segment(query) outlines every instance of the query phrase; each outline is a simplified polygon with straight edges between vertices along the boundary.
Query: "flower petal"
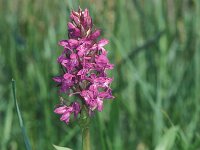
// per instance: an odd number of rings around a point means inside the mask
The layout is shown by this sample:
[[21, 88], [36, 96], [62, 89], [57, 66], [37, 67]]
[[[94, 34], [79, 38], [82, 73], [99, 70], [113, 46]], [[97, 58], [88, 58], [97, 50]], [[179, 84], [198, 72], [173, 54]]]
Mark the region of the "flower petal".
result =
[[109, 41], [107, 39], [103, 39], [99, 41], [98, 44], [99, 47], [102, 47], [109, 43]]
[[64, 106], [62, 106], [57, 108], [53, 111], [57, 114], [62, 114], [66, 112], [67, 111], [66, 108], [68, 107]]

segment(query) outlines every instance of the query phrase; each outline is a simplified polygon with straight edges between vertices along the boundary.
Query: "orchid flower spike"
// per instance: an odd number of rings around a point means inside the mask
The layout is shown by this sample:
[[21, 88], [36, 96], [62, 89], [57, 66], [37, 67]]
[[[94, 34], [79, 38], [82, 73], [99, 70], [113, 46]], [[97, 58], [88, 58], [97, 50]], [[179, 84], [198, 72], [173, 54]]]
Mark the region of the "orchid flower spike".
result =
[[112, 78], [108, 77], [106, 71], [113, 69], [113, 64], [110, 64], [109, 60], [107, 57], [107, 52], [104, 48], [105, 45], [108, 44], [108, 40], [104, 39], [98, 40], [100, 34], [100, 30], [93, 28], [92, 18], [89, 14], [88, 8], [83, 11], [79, 8], [77, 12], [72, 10], [70, 17], [70, 21], [71, 20], [68, 24], [68, 35], [69, 39], [60, 41], [59, 44], [64, 49], [62, 53], [57, 60], [62, 68], [62, 74], [53, 78], [54, 82], [58, 83], [60, 93], [68, 94], [68, 96], [75, 96], [76, 100], [70, 103], [69, 105], [63, 104], [56, 108], [54, 111], [56, 114], [60, 114], [61, 116], [60, 120], [68, 124], [70, 120], [70, 116], [74, 113], [74, 118], [77, 118], [79, 113], [81, 113], [81, 109], [86, 106], [89, 115], [96, 110], [101, 111], [103, 110], [103, 103], [105, 99], [113, 99], [112, 92], [110, 85], [113, 80]]

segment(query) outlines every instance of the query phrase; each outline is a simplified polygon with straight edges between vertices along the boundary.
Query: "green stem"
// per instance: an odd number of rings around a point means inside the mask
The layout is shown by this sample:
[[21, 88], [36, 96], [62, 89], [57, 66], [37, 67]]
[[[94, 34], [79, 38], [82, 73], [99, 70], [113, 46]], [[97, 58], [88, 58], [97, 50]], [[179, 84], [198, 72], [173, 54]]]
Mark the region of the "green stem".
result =
[[82, 131], [82, 146], [83, 150], [90, 150], [90, 138], [89, 127], [85, 127], [87, 128], [83, 128]]
[[80, 118], [79, 123], [80, 126], [82, 131], [82, 150], [90, 150], [90, 137], [89, 128], [90, 120], [87, 107], [84, 105], [83, 105]]

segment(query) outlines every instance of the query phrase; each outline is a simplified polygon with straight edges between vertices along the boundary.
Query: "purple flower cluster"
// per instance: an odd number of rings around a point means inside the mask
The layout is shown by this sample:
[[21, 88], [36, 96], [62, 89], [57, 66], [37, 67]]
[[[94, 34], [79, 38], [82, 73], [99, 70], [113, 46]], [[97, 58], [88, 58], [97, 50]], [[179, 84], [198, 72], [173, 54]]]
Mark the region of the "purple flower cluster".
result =
[[103, 100], [113, 98], [112, 93], [110, 86], [112, 78], [107, 77], [106, 70], [113, 69], [113, 65], [109, 63], [107, 56], [107, 51], [102, 47], [109, 43], [106, 39], [97, 40], [100, 35], [100, 30], [93, 29], [93, 25], [92, 20], [87, 9], [83, 11], [79, 8], [78, 12], [72, 11], [70, 16], [71, 22], [68, 23], [68, 33], [69, 39], [60, 41], [59, 43], [64, 49], [64, 50], [57, 60], [61, 66], [63, 71], [62, 75], [53, 78], [55, 82], [57, 82], [60, 87], [60, 93], [66, 93], [70, 96], [72, 95], [76, 95], [78, 99], [70, 104], [70, 106], [63, 105], [55, 109], [54, 112], [63, 116], [59, 119], [69, 124], [70, 116], [73, 112], [75, 119], [81, 111], [82, 106], [84, 105], [88, 108], [89, 114], [95, 110], [102, 111], [103, 107]]

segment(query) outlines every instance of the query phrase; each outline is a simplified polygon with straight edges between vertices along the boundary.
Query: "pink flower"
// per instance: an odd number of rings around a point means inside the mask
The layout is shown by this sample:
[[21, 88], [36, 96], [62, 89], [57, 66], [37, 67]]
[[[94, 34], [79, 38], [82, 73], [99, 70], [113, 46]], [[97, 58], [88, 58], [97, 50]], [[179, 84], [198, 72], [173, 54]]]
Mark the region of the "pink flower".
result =
[[70, 39], [68, 40], [63, 40], [59, 42], [59, 45], [62, 46], [67, 49], [72, 50], [76, 48], [77, 48], [77, 47], [79, 43], [79, 41], [74, 39]]
[[71, 106], [67, 106], [65, 105], [57, 108], [53, 111], [57, 114], [60, 114], [61, 116], [60, 120], [65, 122], [67, 124], [69, 123], [70, 117], [70, 116], [73, 112], [74, 114], [75, 119], [77, 117], [79, 112], [80, 112], [80, 106], [78, 102], [74, 102]]
[[61, 115], [60, 121], [61, 120], [69, 124], [70, 117], [73, 112], [75, 118], [77, 118], [79, 113], [80, 113], [83, 105], [85, 105], [88, 109], [89, 115], [96, 110], [101, 111], [103, 110], [103, 103], [105, 99], [113, 99], [112, 92], [110, 85], [113, 80], [112, 78], [107, 77], [106, 70], [110, 70], [113, 69], [113, 65], [109, 61], [107, 57], [107, 52], [103, 47], [110, 42], [106, 39], [102, 39], [98, 41], [100, 34], [100, 30], [93, 28], [92, 18], [90, 17], [88, 9], [85, 9], [83, 12], [80, 8], [77, 12], [72, 10], [70, 17], [71, 20], [68, 24], [68, 33], [69, 39], [61, 40], [58, 44], [64, 48], [64, 49], [61, 55], [57, 60], [62, 68], [62, 74], [52, 79], [57, 82], [61, 93], [65, 93], [69, 96], [78, 96], [79, 100], [74, 101], [68, 106], [64, 105], [55, 109], [54, 112]]
[[84, 99], [89, 108], [89, 109], [93, 111], [97, 108], [98, 111], [102, 111], [103, 107], [103, 98], [102, 100], [99, 96], [98, 98], [98, 93], [94, 91], [88, 90], [84, 90], [86, 91], [82, 91], [81, 94], [81, 95]]

